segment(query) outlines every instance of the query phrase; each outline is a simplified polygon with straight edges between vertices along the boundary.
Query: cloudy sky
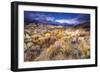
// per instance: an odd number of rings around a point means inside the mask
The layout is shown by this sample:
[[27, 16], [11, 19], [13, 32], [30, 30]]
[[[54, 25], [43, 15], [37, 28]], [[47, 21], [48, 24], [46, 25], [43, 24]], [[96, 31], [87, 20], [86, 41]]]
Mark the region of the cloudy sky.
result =
[[44, 12], [30, 11], [24, 11], [24, 21], [27, 22], [32, 22], [36, 21], [48, 23], [52, 23], [50, 24], [54, 23], [57, 24], [55, 23], [59, 24], [57, 23], [61, 24], [65, 24], [68, 25], [66, 24], [75, 25], [79, 24], [90, 21], [90, 14], [84, 14], [80, 13], [82, 14], [76, 13], [65, 13], [51, 12]]

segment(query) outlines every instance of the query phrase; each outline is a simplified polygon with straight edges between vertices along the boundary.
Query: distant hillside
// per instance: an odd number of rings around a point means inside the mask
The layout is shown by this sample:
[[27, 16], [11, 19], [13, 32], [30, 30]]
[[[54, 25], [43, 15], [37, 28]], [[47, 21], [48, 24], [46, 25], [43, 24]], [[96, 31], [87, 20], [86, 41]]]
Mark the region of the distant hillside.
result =
[[90, 30], [90, 22], [87, 22], [74, 26], [74, 28], [82, 28], [88, 30]]
[[42, 25], [44, 27], [48, 27], [44, 25], [46, 25], [59, 28], [64, 27], [62, 28], [67, 28], [72, 27], [77, 29], [78, 28], [82, 28], [88, 30], [90, 30], [90, 22], [86, 22], [79, 24], [73, 24], [61, 23], [63, 24], [59, 23], [55, 22], [56, 23], [50, 22], [38, 21], [35, 20], [31, 22], [26, 22], [23, 24], [28, 25], [30, 24], [39, 26]]

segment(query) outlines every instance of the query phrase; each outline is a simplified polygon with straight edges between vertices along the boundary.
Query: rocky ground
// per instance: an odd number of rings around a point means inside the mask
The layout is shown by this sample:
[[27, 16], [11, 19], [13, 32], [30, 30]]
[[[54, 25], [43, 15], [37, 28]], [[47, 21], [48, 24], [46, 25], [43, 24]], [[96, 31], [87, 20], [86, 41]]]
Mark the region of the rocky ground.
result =
[[76, 28], [72, 27], [63, 27], [59, 26], [47, 25], [31, 23], [29, 24], [24, 26], [25, 30], [24, 28], [24, 61], [36, 61], [53, 60], [60, 60], [77, 59], [86, 59], [90, 58], [90, 32], [80, 27]]

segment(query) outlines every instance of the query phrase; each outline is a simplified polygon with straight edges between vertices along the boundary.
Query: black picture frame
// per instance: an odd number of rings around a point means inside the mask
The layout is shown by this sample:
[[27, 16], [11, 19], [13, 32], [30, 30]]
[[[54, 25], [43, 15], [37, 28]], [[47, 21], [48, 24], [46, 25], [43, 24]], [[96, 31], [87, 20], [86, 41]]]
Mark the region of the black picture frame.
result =
[[[97, 15], [98, 17], [97, 12], [97, 7], [95, 6], [90, 6], [76, 5], [61, 4], [56, 4], [42, 3], [28, 2], [23, 2], [13, 1], [15, 2], [11, 2], [11, 71], [16, 71], [14, 72], [19, 71], [28, 71], [43, 70], [58, 69], [73, 68], [89, 67], [93, 67], [97, 66], [97, 43], [98, 45], [97, 40], [98, 40], [97, 37]], [[18, 68], [18, 40], [19, 42], [18, 37], [18, 32], [19, 34], [18, 29], [18, 25], [19, 27], [18, 22], [18, 6], [21, 5], [28, 5], [26, 6], [31, 5], [32, 6], [33, 5], [38, 6], [42, 6], [57, 7], [62, 7], [67, 8], [65, 7], [71, 8], [75, 8], [90, 9], [94, 9], [95, 11], [95, 28], [94, 26], [95, 30], [95, 64], [89, 64], [83, 65], [79, 65], [65, 66], [59, 66], [45, 67], [31, 68]]]

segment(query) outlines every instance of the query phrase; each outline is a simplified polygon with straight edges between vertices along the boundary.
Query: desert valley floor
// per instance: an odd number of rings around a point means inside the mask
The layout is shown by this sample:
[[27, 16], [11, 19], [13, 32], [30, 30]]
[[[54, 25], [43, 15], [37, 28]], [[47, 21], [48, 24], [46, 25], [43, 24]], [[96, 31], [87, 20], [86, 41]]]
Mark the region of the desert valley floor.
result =
[[29, 24], [24, 26], [24, 60], [25, 62], [36, 61], [40, 61], [57, 60], [65, 60], [82, 59], [86, 59], [90, 58], [90, 31], [89, 27], [87, 27], [80, 25], [82, 26], [67, 27], [59, 26], [49, 25], [39, 24], [31, 23]]

